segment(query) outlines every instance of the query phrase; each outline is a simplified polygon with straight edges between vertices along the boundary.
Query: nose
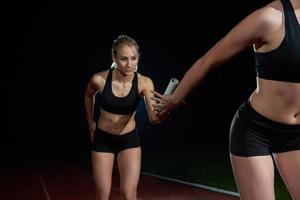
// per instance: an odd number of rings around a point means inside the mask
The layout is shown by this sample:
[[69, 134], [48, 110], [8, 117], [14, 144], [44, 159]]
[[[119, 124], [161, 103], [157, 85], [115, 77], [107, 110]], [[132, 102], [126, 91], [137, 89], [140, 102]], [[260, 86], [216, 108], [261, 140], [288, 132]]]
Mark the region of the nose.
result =
[[127, 67], [131, 67], [132, 66], [132, 62], [133, 61], [129, 60], [127, 62]]

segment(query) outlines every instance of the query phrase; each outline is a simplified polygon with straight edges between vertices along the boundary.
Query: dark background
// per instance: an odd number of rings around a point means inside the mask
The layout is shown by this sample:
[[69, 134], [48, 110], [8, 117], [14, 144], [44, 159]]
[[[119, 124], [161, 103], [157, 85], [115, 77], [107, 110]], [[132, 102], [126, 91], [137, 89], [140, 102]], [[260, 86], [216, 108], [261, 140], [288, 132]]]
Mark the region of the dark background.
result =
[[[236, 24], [251, 12], [267, 3], [267, 1], [227, 1], [170, 3], [151, 1], [147, 2], [115, 1], [105, 5], [103, 1], [83, 1], [78, 3], [71, 1], [24, 1], [7, 3], [3, 8], [2, 25], [2, 61], [0, 71], [1, 102], [0, 107], [1, 122], [0, 131], [1, 135], [0, 150], [2, 160], [38, 160], [60, 155], [77, 157], [89, 155], [89, 140], [83, 102], [84, 90], [89, 79], [93, 73], [110, 68], [111, 60], [111, 46], [114, 39], [121, 34], [126, 34], [136, 39], [141, 49], [141, 58], [139, 66], [139, 72], [152, 78], [157, 91], [163, 92], [170, 78], [175, 77], [181, 79], [188, 68], [202, 55], [220, 39]], [[163, 148], [189, 148], [194, 151], [202, 147], [216, 148], [226, 150], [228, 145], [228, 133], [232, 117], [238, 107], [251, 93], [255, 87], [255, 77], [253, 51], [249, 48], [221, 67], [211, 71], [204, 81], [187, 99], [187, 104], [173, 111], [168, 120], [159, 125], [153, 125], [148, 122], [144, 104], [140, 105], [137, 114], [137, 121], [144, 150]]]

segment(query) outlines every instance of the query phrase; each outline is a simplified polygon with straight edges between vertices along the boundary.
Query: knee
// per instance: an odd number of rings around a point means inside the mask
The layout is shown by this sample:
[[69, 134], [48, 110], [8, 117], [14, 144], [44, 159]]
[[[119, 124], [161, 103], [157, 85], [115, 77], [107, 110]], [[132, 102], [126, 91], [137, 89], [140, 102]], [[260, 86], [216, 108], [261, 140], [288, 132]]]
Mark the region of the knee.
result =
[[136, 200], [136, 192], [137, 194], [136, 189], [137, 188], [128, 188], [124, 189], [126, 188], [122, 189], [121, 187], [121, 195], [123, 200]]
[[96, 200], [108, 200], [110, 195], [110, 192], [109, 191], [105, 192], [101, 191], [103, 192], [97, 192], [96, 195]]

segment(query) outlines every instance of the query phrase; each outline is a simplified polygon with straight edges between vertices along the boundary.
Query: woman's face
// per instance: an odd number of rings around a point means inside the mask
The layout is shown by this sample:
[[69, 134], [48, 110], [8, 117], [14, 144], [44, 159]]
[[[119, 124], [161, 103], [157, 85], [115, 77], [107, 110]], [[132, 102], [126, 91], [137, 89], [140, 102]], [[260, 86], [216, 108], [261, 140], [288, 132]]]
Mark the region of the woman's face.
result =
[[139, 57], [137, 50], [134, 46], [123, 45], [117, 50], [117, 54], [114, 58], [113, 56], [114, 63], [115, 61], [117, 63], [117, 67], [119, 71], [126, 75], [130, 75], [131, 74], [137, 70], [137, 68]]

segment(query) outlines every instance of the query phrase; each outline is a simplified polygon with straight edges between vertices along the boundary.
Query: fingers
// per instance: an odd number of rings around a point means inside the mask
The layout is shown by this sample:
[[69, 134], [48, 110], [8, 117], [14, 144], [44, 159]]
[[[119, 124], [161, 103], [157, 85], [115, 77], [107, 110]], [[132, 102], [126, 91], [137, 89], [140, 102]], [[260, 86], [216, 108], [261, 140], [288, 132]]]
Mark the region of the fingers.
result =
[[160, 102], [162, 100], [159, 98], [155, 97], [151, 97], [151, 99], [157, 102]]
[[164, 97], [163, 96], [163, 95], [155, 91], [151, 91], [154, 95], [160, 98]]
[[162, 109], [157, 108], [155, 111], [156, 115], [161, 116], [163, 116], [169, 113], [169, 110], [168, 110], [164, 108], [160, 108]]
[[161, 112], [161, 111], [166, 109], [167, 108], [167, 104], [166, 103], [161, 101], [161, 102], [156, 101], [156, 103], [154, 104], [152, 104], [152, 106], [155, 112]]
[[160, 111], [165, 109], [165, 105], [161, 105], [157, 104], [158, 105], [153, 105], [154, 111]]
[[165, 101], [156, 97], [155, 97], [150, 98], [156, 102], [153, 104], [152, 103], [152, 107], [155, 109], [153, 110], [159, 111], [165, 108], [167, 104]]
[[156, 113], [156, 117], [159, 118], [160, 121], [165, 121], [166, 120], [168, 115], [169, 115], [170, 112], [165, 110], [164, 111], [158, 112]]

